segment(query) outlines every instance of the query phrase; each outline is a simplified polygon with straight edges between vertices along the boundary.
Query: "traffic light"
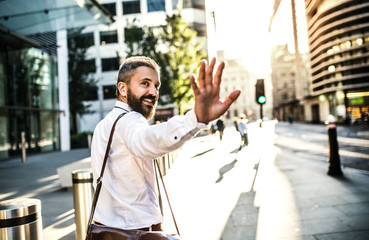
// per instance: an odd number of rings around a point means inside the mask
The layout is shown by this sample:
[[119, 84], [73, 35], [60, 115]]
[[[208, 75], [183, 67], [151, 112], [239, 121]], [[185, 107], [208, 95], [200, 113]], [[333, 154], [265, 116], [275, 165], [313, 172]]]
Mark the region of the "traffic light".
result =
[[256, 99], [255, 99], [258, 104], [265, 104], [266, 102], [265, 92], [264, 83], [264, 79], [258, 79], [256, 84], [255, 87], [255, 91], [256, 89], [255, 95]]

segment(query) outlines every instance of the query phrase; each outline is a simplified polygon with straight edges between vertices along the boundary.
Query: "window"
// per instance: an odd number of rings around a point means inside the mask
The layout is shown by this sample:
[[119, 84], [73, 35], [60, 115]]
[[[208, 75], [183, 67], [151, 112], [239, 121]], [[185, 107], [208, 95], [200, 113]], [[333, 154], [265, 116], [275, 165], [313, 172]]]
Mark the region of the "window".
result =
[[94, 37], [92, 32], [88, 33], [81, 34], [81, 36], [84, 40], [88, 48], [89, 47], [94, 45]]
[[149, 12], [160, 11], [164, 11], [165, 9], [165, 0], [147, 0], [148, 13]]
[[100, 32], [100, 37], [101, 45], [104, 45], [110, 43], [117, 43], [118, 41], [117, 34], [117, 30], [110, 30], [112, 31], [108, 31]]
[[118, 58], [114, 57], [115, 58], [103, 58], [102, 61], [102, 71], [117, 71], [119, 68], [119, 63]]
[[127, 0], [123, 1], [123, 13], [124, 15], [129, 14], [140, 13], [140, 1], [138, 0]]
[[124, 41], [126, 42], [130, 42], [141, 41], [143, 38], [144, 32], [142, 28], [137, 27], [133, 27], [131, 28], [125, 28], [124, 31]]
[[183, 0], [183, 8], [191, 8], [200, 9], [204, 10], [205, 8], [205, 4], [204, 0]]
[[95, 73], [96, 71], [95, 59], [88, 59], [90, 60], [86, 60], [85, 63], [88, 69], [88, 72], [91, 73]]
[[92, 87], [91, 87], [87, 89], [88, 93], [87, 93], [85, 98], [82, 100], [87, 101], [93, 101], [98, 100], [98, 90], [96, 86]]
[[116, 4], [114, 3], [109, 3], [107, 4], [100, 4], [107, 10], [108, 10], [111, 15], [115, 16], [116, 14]]
[[103, 86], [103, 91], [104, 99], [112, 99], [116, 98], [116, 86], [114, 85], [106, 85], [108, 86]]

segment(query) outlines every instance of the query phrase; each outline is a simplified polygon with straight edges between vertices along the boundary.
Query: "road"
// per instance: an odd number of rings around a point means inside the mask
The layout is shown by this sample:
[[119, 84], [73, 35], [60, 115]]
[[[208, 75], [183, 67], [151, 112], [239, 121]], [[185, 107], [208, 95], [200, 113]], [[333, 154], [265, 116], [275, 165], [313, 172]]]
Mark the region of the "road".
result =
[[[328, 135], [326, 127], [322, 124], [320, 125], [300, 123], [296, 123], [290, 124], [286, 122], [279, 122], [276, 126], [276, 133], [278, 136], [278, 140], [275, 145], [298, 156], [302, 156], [310, 158], [311, 160], [328, 161]], [[360, 170], [369, 171], [369, 128], [364, 126], [343, 126], [337, 125], [337, 137], [339, 149], [340, 160], [343, 167], [348, 167]]]

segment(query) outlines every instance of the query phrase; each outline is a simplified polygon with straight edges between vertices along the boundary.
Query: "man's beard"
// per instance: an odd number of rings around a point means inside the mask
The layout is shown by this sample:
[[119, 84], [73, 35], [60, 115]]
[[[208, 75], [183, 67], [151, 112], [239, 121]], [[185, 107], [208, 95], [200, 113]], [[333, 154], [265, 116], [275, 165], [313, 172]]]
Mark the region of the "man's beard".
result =
[[[150, 119], [154, 116], [157, 103], [156, 97], [152, 95], [146, 95], [139, 97], [138, 97], [132, 92], [130, 88], [128, 88], [127, 93], [127, 100], [128, 104], [132, 109], [133, 110], [142, 114], [145, 118], [149, 120]], [[143, 99], [146, 99], [144, 98], [150, 99], [154, 101], [154, 105], [152, 106], [147, 105], [143, 103]]]

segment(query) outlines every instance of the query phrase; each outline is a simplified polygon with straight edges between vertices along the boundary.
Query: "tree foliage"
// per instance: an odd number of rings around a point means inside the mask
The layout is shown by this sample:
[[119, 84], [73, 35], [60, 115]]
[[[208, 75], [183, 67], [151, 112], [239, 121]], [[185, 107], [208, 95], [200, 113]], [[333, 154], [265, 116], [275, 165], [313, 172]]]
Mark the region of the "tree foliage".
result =
[[194, 97], [191, 90], [190, 79], [190, 74], [197, 72], [200, 65], [200, 60], [206, 57], [206, 53], [203, 49], [204, 39], [197, 38], [197, 32], [190, 27], [182, 18], [180, 11], [178, 14], [166, 15], [166, 24], [158, 27], [149, 27], [139, 28], [133, 21], [126, 31], [125, 40], [128, 48], [126, 52], [127, 56], [142, 55], [153, 58], [161, 67], [161, 86], [160, 93], [161, 97], [159, 103], [162, 104], [175, 103], [182, 114], [193, 104]]
[[91, 45], [91, 39], [81, 34], [82, 29], [74, 29], [68, 31], [68, 56], [69, 60], [68, 64], [69, 80], [69, 103], [71, 118], [71, 133], [75, 135], [78, 131], [77, 126], [77, 116], [94, 112], [90, 110], [91, 104], [84, 104], [85, 100], [91, 99], [91, 94], [97, 94], [97, 88], [95, 79], [91, 77], [90, 73], [95, 72], [95, 64], [86, 64], [88, 47]]

